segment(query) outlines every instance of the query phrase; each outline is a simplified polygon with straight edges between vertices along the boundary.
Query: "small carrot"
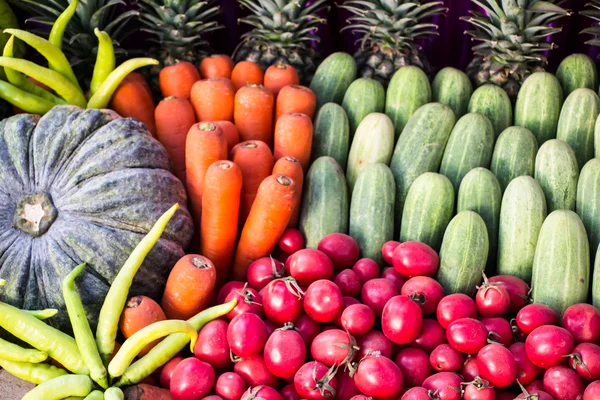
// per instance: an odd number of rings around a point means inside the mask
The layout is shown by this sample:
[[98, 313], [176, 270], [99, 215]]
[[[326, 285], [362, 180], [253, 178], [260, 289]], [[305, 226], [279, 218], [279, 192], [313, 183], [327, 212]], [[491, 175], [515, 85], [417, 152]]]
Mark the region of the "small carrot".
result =
[[290, 65], [282, 63], [278, 63], [270, 66], [266, 71], [264, 77], [264, 86], [273, 92], [273, 93], [276, 98], [282, 88], [288, 85], [299, 85], [299, 77], [295, 68]]
[[217, 276], [217, 284], [221, 285], [227, 277], [233, 256], [238, 230], [238, 221], [242, 183], [242, 173], [239, 166], [230, 161], [217, 161], [210, 166], [206, 172], [204, 193], [202, 199], [201, 244], [201, 254], [210, 259], [216, 268]]
[[211, 78], [224, 78], [231, 79], [232, 71], [234, 67], [234, 64], [232, 60], [228, 55], [218, 54], [214, 54], [204, 58], [201, 62], [199, 67], [202, 78], [206, 79]]
[[143, 84], [140, 79], [141, 75], [135, 75], [130, 79], [131, 74], [123, 80], [114, 93], [111, 99], [110, 108], [117, 112], [121, 116], [134, 118], [145, 124], [149, 131], [156, 136], [156, 128], [154, 116], [154, 101], [146, 85]]
[[141, 73], [137, 72], [132, 72], [123, 80], [138, 82], [144, 86], [150, 96], [153, 97], [152, 92], [152, 90], [148, 82], [144, 76]]
[[175, 265], [169, 275], [163, 295], [161, 305], [166, 315], [170, 319], [181, 319], [185, 320], [190, 318], [203, 310], [206, 305], [215, 286], [216, 278], [216, 270], [211, 260], [203, 256], [194, 254], [188, 254], [180, 259]]
[[202, 196], [204, 188], [204, 181], [206, 172], [211, 164], [216, 161], [227, 159], [227, 143], [224, 135], [221, 129], [212, 123], [202, 122], [193, 125], [189, 131], [186, 140], [186, 149], [185, 153], [186, 167], [186, 175], [188, 190], [189, 200], [196, 226], [200, 228], [200, 221], [202, 205]]
[[231, 81], [224, 78], [209, 79], [197, 81], [192, 87], [191, 92], [191, 101], [194, 107], [198, 122], [224, 120], [233, 121], [235, 90]]
[[258, 141], [247, 141], [239, 144], [234, 147], [231, 152], [231, 160], [239, 166], [242, 173], [243, 181], [240, 206], [239, 225], [243, 226], [247, 218], [257, 193], [259, 187], [262, 181], [271, 175], [274, 163], [273, 156], [270, 149], [264, 142]]
[[226, 138], [228, 149], [228, 154], [230, 153], [232, 148], [240, 142], [240, 139], [237, 127], [230, 121], [212, 121], [212, 123], [221, 128]]
[[183, 62], [179, 62], [173, 65], [162, 68], [159, 74], [159, 84], [163, 97], [168, 97], [173, 96], [190, 98], [191, 89], [195, 82], [200, 80], [200, 74], [194, 64], [185, 61]]
[[304, 178], [304, 173], [301, 165], [297, 158], [286, 156], [279, 159], [275, 164], [273, 168], [273, 174], [285, 175], [291, 178], [296, 184], [296, 194], [297, 192], [296, 204], [293, 210], [292, 215], [288, 224], [287, 228], [296, 228], [298, 224], [300, 211], [302, 191]]
[[291, 156], [298, 159], [304, 171], [308, 170], [310, 158], [313, 134], [313, 125], [311, 119], [306, 114], [298, 113], [288, 113], [282, 115], [276, 122], [274, 138], [274, 157], [276, 161], [285, 156]]
[[196, 117], [192, 106], [188, 99], [181, 97], [168, 97], [159, 103], [155, 110], [156, 132], [157, 139], [161, 142], [169, 154], [175, 175], [186, 185], [186, 173], [185, 154], [186, 136], [190, 129], [196, 122]]
[[275, 120], [279, 119], [280, 116], [286, 113], [290, 113], [294, 112], [299, 113], [303, 113], [309, 116], [313, 120], [316, 108], [316, 97], [313, 91], [308, 87], [297, 85], [289, 85], [283, 88], [282, 88], [277, 98]]
[[231, 78], [236, 91], [250, 84], [256, 85], [260, 85], [263, 83], [264, 73], [261, 67], [256, 63], [249, 61], [242, 61], [237, 63], [234, 67], [232, 71]]
[[[119, 327], [126, 340], [141, 329], [155, 322], [166, 320], [165, 314], [157, 302], [150, 298], [145, 296], [136, 296], [129, 299], [120, 318]], [[158, 340], [145, 347], [140, 353], [140, 355], [145, 355], [161, 340]]]
[[268, 255], [273, 251], [281, 235], [285, 230], [290, 219], [297, 199], [297, 188], [292, 179], [285, 175], [271, 175], [262, 182], [247, 220], [244, 225], [235, 255], [232, 271], [232, 280], [244, 280], [248, 266], [255, 260]]
[[261, 140], [271, 147], [273, 134], [273, 119], [274, 97], [271, 92], [260, 85], [249, 85], [238, 90], [235, 96], [234, 117], [234, 121], [242, 141], [253, 140]]

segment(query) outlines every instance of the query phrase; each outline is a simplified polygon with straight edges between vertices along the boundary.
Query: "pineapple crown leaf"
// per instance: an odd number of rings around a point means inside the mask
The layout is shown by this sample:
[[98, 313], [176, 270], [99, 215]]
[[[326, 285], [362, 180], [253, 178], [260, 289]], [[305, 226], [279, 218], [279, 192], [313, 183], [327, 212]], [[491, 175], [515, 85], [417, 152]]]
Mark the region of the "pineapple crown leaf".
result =
[[[589, 18], [595, 21], [600, 22], [600, 0], [593, 0], [586, 4], [585, 9], [580, 12], [580, 14]], [[600, 24], [596, 23], [592, 26], [584, 29], [579, 34], [586, 34], [596, 36], [584, 43], [595, 46], [600, 46]]]

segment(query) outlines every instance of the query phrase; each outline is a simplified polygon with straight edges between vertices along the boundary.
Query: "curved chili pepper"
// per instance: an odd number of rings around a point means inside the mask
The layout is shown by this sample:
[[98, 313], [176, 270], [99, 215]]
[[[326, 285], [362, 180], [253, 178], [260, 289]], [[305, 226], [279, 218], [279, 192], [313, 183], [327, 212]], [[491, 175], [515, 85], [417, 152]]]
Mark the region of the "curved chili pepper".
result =
[[105, 32], [101, 31], [97, 28], [95, 28], [94, 33], [98, 37], [99, 43], [96, 61], [90, 85], [90, 94], [93, 95], [114, 69], [116, 65], [114, 48], [111, 37]]
[[84, 398], [84, 400], [104, 400], [105, 398], [104, 394], [101, 391], [97, 390], [93, 390], [89, 395]]
[[147, 255], [162, 235], [167, 225], [179, 207], [176, 203], [158, 219], [152, 228], [148, 233], [138, 244], [132, 252], [118, 273], [110, 287], [100, 312], [96, 333], [96, 339], [97, 347], [104, 363], [106, 365], [110, 359], [114, 350], [115, 342], [119, 320], [127, 300], [130, 287], [136, 274]]
[[43, 310], [22, 310], [20, 311], [24, 311], [28, 314], [29, 314], [42, 321], [53, 317], [57, 314], [58, 314], [58, 310], [55, 308], [47, 308]]
[[122, 390], [116, 387], [110, 387], [104, 394], [104, 399], [107, 400], [124, 400], [125, 396]]
[[0, 338], [0, 359], [2, 360], [22, 362], [33, 363], [39, 363], [44, 361], [47, 359], [48, 355], [45, 353], [35, 349], [27, 349], [12, 343]]
[[0, 80], [0, 97], [15, 106], [28, 113], [42, 115], [52, 109], [56, 104], [40, 97], [25, 91], [7, 82]]
[[92, 391], [93, 383], [90, 377], [86, 375], [63, 375], [43, 383], [33, 389], [24, 396], [21, 400], [58, 400], [74, 396], [85, 397]]
[[63, 11], [55, 21], [52, 27], [51, 31], [49, 35], [49, 41], [55, 46], [59, 49], [62, 49], [62, 44], [65, 30], [68, 24], [75, 13], [78, 5], [79, 0], [72, 0], [71, 4]]
[[67, 371], [49, 364], [43, 363], [35, 363], [11, 361], [0, 359], [0, 367], [19, 379], [36, 384], [40, 384], [60, 376], [67, 375]]

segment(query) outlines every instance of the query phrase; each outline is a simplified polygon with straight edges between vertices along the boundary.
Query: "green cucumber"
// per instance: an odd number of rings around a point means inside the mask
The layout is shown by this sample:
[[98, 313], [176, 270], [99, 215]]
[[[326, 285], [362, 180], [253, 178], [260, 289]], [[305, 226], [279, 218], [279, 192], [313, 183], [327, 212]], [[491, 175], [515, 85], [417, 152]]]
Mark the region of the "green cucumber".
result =
[[584, 54], [572, 54], [563, 59], [558, 68], [556, 74], [557, 78], [561, 84], [565, 96], [568, 96], [570, 93], [579, 88], [588, 88], [595, 91], [598, 87], [598, 72], [594, 61], [588, 56]]
[[348, 157], [348, 163], [346, 173], [350, 192], [352, 192], [355, 183], [360, 171], [368, 165], [380, 162], [388, 166], [392, 156], [394, 144], [394, 127], [389, 117], [382, 113], [372, 113], [365, 117], [358, 127], [354, 136]]
[[331, 233], [347, 233], [349, 218], [349, 201], [345, 176], [343, 170], [333, 158], [325, 156], [316, 159], [309, 169], [303, 187], [303, 198], [299, 226], [300, 231], [306, 239], [306, 247], [317, 248], [318, 244], [323, 237]]
[[491, 162], [491, 171], [495, 174], [499, 181], [503, 191], [513, 179], [519, 176], [525, 175], [534, 176], [535, 159], [538, 149], [536, 138], [528, 129], [520, 127], [509, 127], [500, 134], [495, 145]]
[[577, 189], [576, 211], [583, 222], [586, 229], [591, 249], [596, 249], [600, 244], [600, 159], [595, 158], [587, 162], [580, 173]]
[[387, 165], [380, 163], [370, 165], [363, 169], [359, 175], [352, 193], [350, 211], [349, 233], [358, 243], [362, 257], [374, 259], [378, 264], [383, 265], [383, 261], [381, 249], [384, 243], [392, 239], [394, 231], [394, 217], [395, 186], [392, 173]]
[[593, 269], [592, 295], [592, 303], [596, 308], [600, 308], [600, 247], [599, 245], [595, 253], [595, 261]]
[[479, 167], [489, 168], [492, 156], [494, 145], [494, 132], [492, 124], [486, 117], [481, 114], [475, 113], [468, 113], [458, 120], [452, 131], [445, 149], [440, 168], [440, 173], [449, 178], [453, 185], [455, 192], [458, 192], [459, 187], [463, 178], [468, 172], [474, 168]]
[[390, 165], [392, 171], [394, 175], [396, 186], [396, 208], [395, 212], [396, 228], [399, 232], [405, 199], [412, 184], [417, 177], [426, 172], [438, 172], [445, 147], [455, 122], [454, 114], [450, 108], [439, 103], [430, 103], [420, 107], [410, 119], [401, 136], [397, 141]]
[[454, 192], [451, 181], [443, 175], [431, 172], [427, 172], [419, 176], [413, 183], [408, 191], [402, 216], [400, 238], [400, 242], [416, 241], [425, 243], [435, 250], [439, 251], [444, 233], [454, 213]]
[[395, 128], [395, 137], [398, 138], [404, 129], [412, 115], [422, 106], [431, 102], [432, 94], [431, 86], [428, 77], [420, 68], [413, 66], [406, 66], [399, 69], [393, 76], [387, 88], [385, 113], [390, 117], [394, 124]]
[[567, 308], [576, 303], [586, 303], [588, 294], [590, 274], [590, 250], [585, 228], [580, 218], [575, 212], [568, 210], [557, 210], [548, 215], [542, 226], [538, 240], [533, 267], [532, 286], [532, 296], [534, 303], [544, 304], [550, 307], [561, 316]]
[[313, 138], [311, 153], [311, 162], [323, 156], [329, 156], [335, 159], [342, 168], [346, 168], [349, 146], [349, 123], [347, 115], [344, 109], [339, 105], [335, 103], [325, 103], [319, 110], [315, 119]]
[[342, 106], [348, 115], [350, 130], [350, 137], [351, 139], [362, 120], [369, 114], [374, 113], [380, 113], [384, 111], [385, 103], [385, 91], [381, 83], [373, 79], [363, 78], [359, 78], [350, 85], [343, 98]]
[[510, 182], [502, 198], [499, 223], [497, 269], [499, 275], [514, 275], [528, 282], [531, 278], [533, 263], [539, 232], [547, 213], [546, 202], [542, 188], [536, 180], [529, 176], [519, 176]]
[[436, 278], [443, 288], [445, 294], [462, 293], [472, 296], [476, 293], [476, 286], [480, 283], [487, 261], [489, 244], [487, 230], [484, 220], [476, 213], [472, 211], [462, 211], [451, 220], [444, 235], [440, 253], [440, 266]]
[[515, 125], [527, 128], [533, 133], [539, 146], [548, 140], [556, 137], [558, 121], [563, 101], [563, 93], [559, 82], [554, 75], [547, 72], [535, 72], [526, 79], [519, 91], [517, 98], [514, 115], [515, 119]]
[[460, 70], [450, 67], [446, 67], [439, 71], [436, 75], [433, 81], [432, 86], [433, 101], [441, 103], [446, 105], [452, 109], [457, 119], [461, 118], [468, 110], [469, 101], [473, 91], [472, 83], [466, 74]]
[[494, 266], [497, 249], [497, 242], [500, 213], [500, 209], [502, 198], [502, 190], [499, 182], [495, 175], [489, 170], [484, 168], [475, 168], [466, 174], [462, 181], [458, 192], [457, 211], [459, 213], [463, 211], [473, 211], [480, 215], [484, 221], [487, 229], [489, 242], [488, 263], [488, 272], [493, 272], [491, 267]]
[[468, 112], [473, 113], [479, 113], [487, 117], [494, 127], [495, 136], [497, 137], [507, 128], [513, 124], [513, 106], [509, 97], [505, 90], [498, 86], [491, 84], [485, 84], [476, 89], [471, 96], [468, 107]]
[[557, 134], [557, 138], [567, 142], [575, 152], [579, 168], [580, 170], [594, 155], [594, 131], [596, 121], [600, 112], [600, 99], [594, 90], [583, 88], [574, 90], [567, 98], [561, 110], [558, 125]]
[[567, 143], [558, 139], [553, 139], [546, 142], [540, 147], [536, 157], [535, 166], [535, 178], [542, 188], [546, 199], [547, 211], [550, 212], [561, 209], [570, 210], [575, 210], [579, 172], [577, 161], [575, 153]]
[[594, 147], [595, 153], [594, 153], [596, 158], [600, 158], [600, 115], [599, 115], [596, 121], [594, 131]]
[[357, 71], [357, 64], [353, 57], [349, 54], [342, 52], [338, 52], [330, 55], [319, 65], [313, 77], [309, 88], [315, 93], [317, 101], [317, 109], [329, 102], [333, 102], [341, 105], [345, 94], [351, 83], [356, 79]]

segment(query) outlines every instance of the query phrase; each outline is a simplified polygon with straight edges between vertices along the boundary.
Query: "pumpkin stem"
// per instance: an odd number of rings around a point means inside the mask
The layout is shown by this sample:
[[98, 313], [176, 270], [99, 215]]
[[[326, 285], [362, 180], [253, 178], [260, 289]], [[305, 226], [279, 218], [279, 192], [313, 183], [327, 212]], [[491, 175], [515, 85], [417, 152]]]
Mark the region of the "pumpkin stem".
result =
[[28, 234], [33, 237], [38, 237], [46, 233], [55, 220], [58, 215], [58, 212], [53, 203], [49, 195], [45, 193], [40, 193], [21, 197], [16, 209], [13, 221], [14, 226], [23, 232]]

